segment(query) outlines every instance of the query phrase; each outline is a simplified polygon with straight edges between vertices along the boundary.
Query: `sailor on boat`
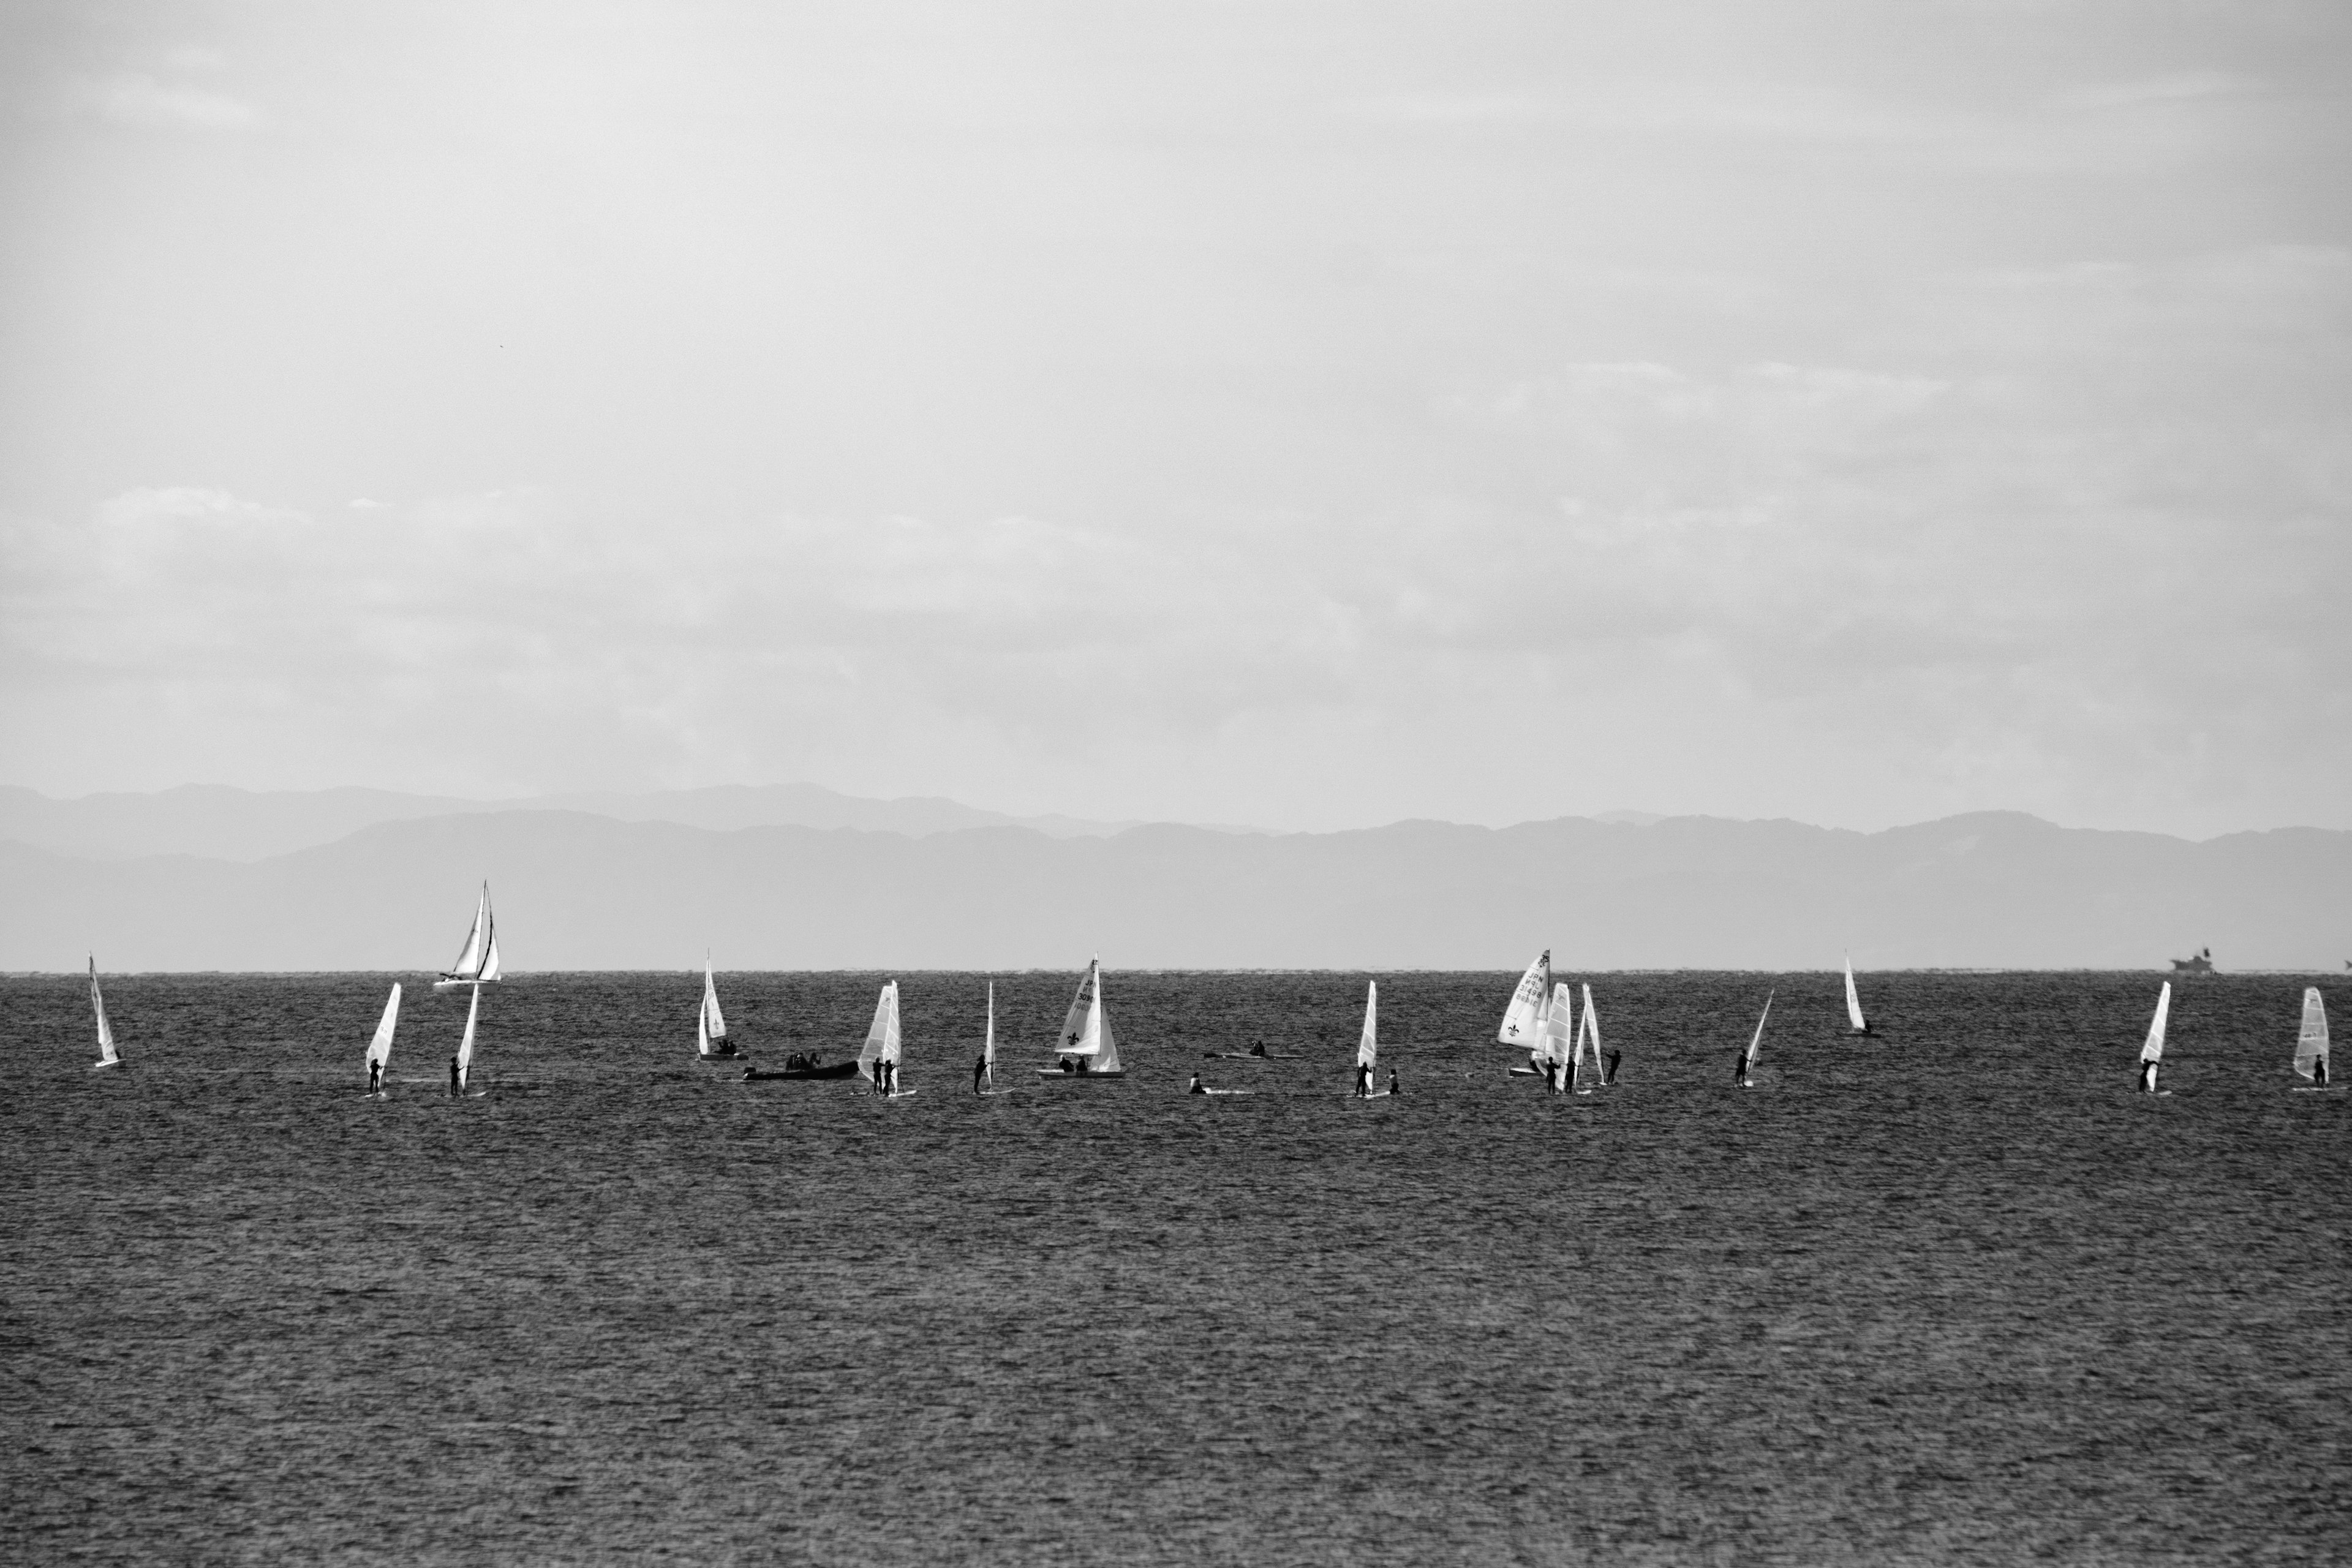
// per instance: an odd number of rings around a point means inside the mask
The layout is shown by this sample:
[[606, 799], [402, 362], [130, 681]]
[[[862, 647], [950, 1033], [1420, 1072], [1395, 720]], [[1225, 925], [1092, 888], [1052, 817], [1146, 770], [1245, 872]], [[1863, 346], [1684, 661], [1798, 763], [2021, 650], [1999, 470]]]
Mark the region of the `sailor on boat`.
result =
[[988, 1059], [985, 1052], [976, 1058], [972, 1083], [972, 1089], [975, 1095], [982, 1094], [982, 1083], [988, 1068]]
[[1204, 1087], [1199, 1074], [1196, 1070], [1192, 1076], [1187, 1093], [1195, 1094], [1204, 1094], [1208, 1092]]
[[1263, 1041], [1254, 1041], [1249, 1053], [1251, 1057], [1262, 1058], [1266, 1058], [1268, 1054], [1265, 1047]]

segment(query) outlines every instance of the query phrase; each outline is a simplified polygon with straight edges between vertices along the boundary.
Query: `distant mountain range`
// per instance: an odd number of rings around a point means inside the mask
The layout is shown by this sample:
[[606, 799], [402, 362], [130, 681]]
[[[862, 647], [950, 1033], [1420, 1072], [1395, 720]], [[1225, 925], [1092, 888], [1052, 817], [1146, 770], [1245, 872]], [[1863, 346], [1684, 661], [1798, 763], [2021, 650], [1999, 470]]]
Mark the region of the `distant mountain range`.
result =
[[[1867, 835], [1781, 821], [1558, 819], [1497, 830], [1421, 821], [1334, 834], [1245, 834], [1178, 826], [1016, 824], [947, 802], [861, 802], [806, 785], [614, 798], [615, 811], [483, 809], [479, 803], [445, 803], [278, 854], [267, 846], [412, 798], [353, 791], [289, 798], [309, 804], [273, 826], [257, 812], [204, 814], [179, 791], [46, 817], [50, 842], [0, 841], [0, 969], [78, 969], [91, 950], [108, 970], [428, 970], [450, 962], [465, 934], [479, 881], [490, 880], [509, 971], [695, 967], [708, 948], [721, 969], [1075, 968], [1097, 952], [1110, 967], [1516, 968], [1548, 946], [1563, 970], [1700, 967], [1822, 970], [1851, 951], [1858, 967], [2155, 967], [2210, 944], [2220, 967], [2342, 970], [2352, 945], [2352, 832], [2289, 828], [2194, 843], [2156, 835], [2064, 829], [2021, 814], [1989, 812]], [[730, 826], [779, 802], [865, 820], [834, 826]], [[140, 853], [173, 832], [211, 835], [214, 855]], [[707, 813], [705, 825], [627, 818], [652, 800]], [[110, 819], [149, 835], [110, 841], [97, 828]]]

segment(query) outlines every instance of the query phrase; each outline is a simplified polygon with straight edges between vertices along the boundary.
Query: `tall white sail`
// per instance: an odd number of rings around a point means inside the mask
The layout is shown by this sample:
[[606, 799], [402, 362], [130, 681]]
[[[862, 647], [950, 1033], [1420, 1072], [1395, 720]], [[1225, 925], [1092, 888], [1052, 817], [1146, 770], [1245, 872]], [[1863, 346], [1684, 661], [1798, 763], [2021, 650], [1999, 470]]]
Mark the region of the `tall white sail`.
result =
[[724, 1040], [727, 1029], [715, 988], [715, 974], [708, 954], [706, 960], [706, 984], [700, 1005], [698, 1024], [698, 1054], [707, 1057], [712, 1054], [712, 1042]]
[[94, 954], [89, 955], [89, 991], [95, 1016], [97, 1040], [101, 1055], [98, 1066], [117, 1065], [120, 1060], [114, 1037], [106, 1012], [99, 980], [95, 970]]
[[1776, 991], [1768, 992], [1768, 1000], [1744, 1058], [1746, 1068], [1752, 1069], [1759, 1054], [1761, 1038]]
[[1536, 1046], [1541, 1026], [1541, 1019], [1550, 991], [1550, 962], [1548, 949], [1527, 968], [1514, 993], [1497, 1032], [1497, 1041], [1531, 1049]]
[[2327, 1062], [2328, 1051], [2327, 1026], [2322, 994], [2315, 986], [2305, 989], [2294, 1066], [2295, 1072], [2306, 1079], [2314, 1079], [2316, 1068]]
[[880, 1061], [897, 1065], [900, 1059], [900, 1033], [897, 982], [891, 981], [882, 987], [867, 1035], [858, 1058], [860, 1066], [870, 1079], [874, 1063]]
[[470, 1066], [475, 1044], [480, 992], [478, 984], [472, 989], [467, 1019], [457, 1058], [459, 1089], [464, 1089], [469, 1082]]
[[1858, 1034], [1867, 1028], [1860, 1003], [1850, 955], [1845, 958], [1844, 975], [1845, 996], [1851, 1029]]
[[364, 1064], [381, 1069], [388, 1066], [402, 996], [402, 986], [395, 982], [391, 988], [386, 1005], [367, 1051]]
[[1582, 1009], [1575, 1061], [1575, 1075], [1578, 1081], [1599, 1085], [1602, 1076], [1601, 1047], [1596, 1012], [1589, 982], [1582, 985]]
[[988, 1083], [992, 1087], [996, 1046], [993, 1026], [993, 985], [990, 981], [987, 993], [987, 1012], [982, 1057], [984, 1070]]
[[1568, 1078], [1572, 1069], [1574, 1039], [1574, 1005], [1572, 989], [1568, 983], [1559, 983], [1553, 987], [1543, 1020], [1538, 1053], [1546, 1063], [1557, 1069], [1554, 1080], [1556, 1087], [1565, 1090]]
[[499, 958], [487, 880], [482, 887], [477, 915], [461, 952], [450, 969], [440, 975], [437, 984], [446, 985], [495, 981], [499, 978]]
[[2171, 988], [2168, 981], [2163, 984], [2149, 1031], [2139, 1058], [2143, 1063], [2158, 1062], [2163, 1055]]
[[1095, 1075], [1121, 1072], [1113, 1029], [1103, 1000], [1098, 957], [1081, 980], [1055, 1048], [1057, 1056], [1089, 1058], [1085, 1071]]
[[1365, 1013], [1356, 1060], [1359, 1068], [1369, 1070], [1375, 1066], [1377, 1055], [1377, 982], [1369, 982]]

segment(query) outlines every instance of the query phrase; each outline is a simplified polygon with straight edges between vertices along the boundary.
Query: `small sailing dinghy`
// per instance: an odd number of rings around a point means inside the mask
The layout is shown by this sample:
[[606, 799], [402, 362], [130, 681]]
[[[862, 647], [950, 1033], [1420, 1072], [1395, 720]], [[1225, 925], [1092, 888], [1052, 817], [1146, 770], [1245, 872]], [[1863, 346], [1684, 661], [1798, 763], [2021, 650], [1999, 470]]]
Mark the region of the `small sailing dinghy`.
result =
[[1869, 1037], [1874, 1033], [1865, 1021], [1859, 999], [1850, 952], [1844, 961], [1844, 990], [1851, 1034]]
[[364, 1060], [369, 1080], [369, 1094], [381, 1094], [388, 1067], [402, 995], [401, 984], [395, 982], [391, 988], [386, 1005], [367, 1050]]
[[1604, 1069], [1595, 1009], [1589, 982], [1582, 984], [1582, 1011], [1571, 1071], [1573, 1086], [1578, 1093], [1589, 1093], [1609, 1082], [1609, 1076]]
[[902, 1052], [897, 982], [891, 981], [882, 987], [866, 1040], [856, 1065], [870, 1083], [875, 1080], [877, 1064], [887, 1066], [887, 1070], [882, 1081], [889, 1086], [886, 1089], [877, 1087], [876, 1092], [894, 1099], [913, 1094], [914, 1090], [899, 1087], [898, 1071]]
[[[1551, 965], [1549, 949], [1528, 966], [1516, 988], [1497, 1031], [1497, 1041], [1530, 1049], [1531, 1058], [1536, 1055], [1543, 1016], [1551, 987]], [[1528, 1071], [1539, 1073], [1541, 1068], [1531, 1066]]]
[[1752, 1087], [1749, 1077], [1760, 1052], [1760, 1042], [1776, 991], [1768, 992], [1768, 999], [1750, 1043], [1738, 1060], [1736, 1076], [1738, 1083], [1742, 1087]]
[[1378, 1055], [1377, 1026], [1377, 982], [1368, 982], [1366, 1010], [1356, 1058], [1357, 1080], [1350, 1096], [1354, 1098], [1381, 1098], [1388, 1094], [1386, 1089], [1373, 1088], [1373, 1075]]
[[706, 960], [706, 984], [698, 1017], [698, 1055], [703, 1060], [736, 1058], [743, 1054], [727, 1041], [727, 1028], [715, 987], [715, 974], [708, 954]]
[[487, 880], [484, 881], [475, 921], [461, 952], [450, 971], [441, 973], [435, 984], [436, 989], [498, 981], [500, 976], [499, 958]]
[[2294, 1061], [2294, 1071], [2311, 1082], [2312, 1090], [2325, 1090], [2329, 1085], [2327, 1026], [2322, 994], [2316, 987], [2309, 987], [2305, 991], [2301, 1023]]
[[1035, 1069], [1041, 1078], [1055, 1080], [1124, 1077], [1112, 1026], [1103, 998], [1098, 955], [1080, 982], [1055, 1047], [1058, 1066]]
[[2139, 1085], [2146, 1093], [2158, 1093], [2157, 1083], [2159, 1066], [2164, 1048], [2171, 989], [2169, 981], [2163, 983], [2149, 1032], [2139, 1057]]
[[475, 1047], [480, 992], [477, 984], [472, 991], [467, 1018], [459, 1047], [455, 1058], [455, 1079], [453, 1093], [462, 1095], [469, 1085], [470, 1067]]
[[91, 1066], [93, 1070], [127, 1065], [120, 1056], [105, 1007], [100, 983], [95, 972], [94, 953], [89, 956], [89, 992], [95, 1017], [97, 1039], [101, 1058]]

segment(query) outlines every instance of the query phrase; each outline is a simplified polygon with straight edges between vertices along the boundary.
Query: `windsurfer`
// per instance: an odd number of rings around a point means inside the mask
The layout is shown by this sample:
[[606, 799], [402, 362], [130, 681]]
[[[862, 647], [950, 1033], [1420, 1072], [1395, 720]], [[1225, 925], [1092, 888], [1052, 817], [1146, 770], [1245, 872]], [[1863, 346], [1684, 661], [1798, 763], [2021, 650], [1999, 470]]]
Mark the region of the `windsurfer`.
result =
[[1357, 1067], [1354, 1097], [1362, 1098], [1370, 1098], [1370, 1084], [1372, 1069], [1369, 1063], [1360, 1062]]
[[454, 1097], [459, 1096], [462, 1092], [460, 1070], [457, 1058], [454, 1055], [449, 1061], [449, 1094]]
[[2324, 1055], [2314, 1059], [2313, 1083], [2315, 1088], [2326, 1089], [2328, 1085], [2327, 1059]]
[[1606, 1053], [1606, 1065], [1602, 1079], [1603, 1086], [1613, 1085], [1614, 1080], [1622, 1057], [1622, 1053], [1613, 1049]]
[[982, 1093], [982, 1083], [988, 1069], [988, 1059], [984, 1053], [975, 1059], [972, 1081], [972, 1089], [975, 1095]]
[[1399, 1094], [1401, 1089], [1396, 1070], [1392, 1066], [1389, 1079], [1389, 1093], [1392, 1096]]
[[1197, 1070], [1192, 1076], [1187, 1093], [1195, 1094], [1205, 1094], [1207, 1091]]

